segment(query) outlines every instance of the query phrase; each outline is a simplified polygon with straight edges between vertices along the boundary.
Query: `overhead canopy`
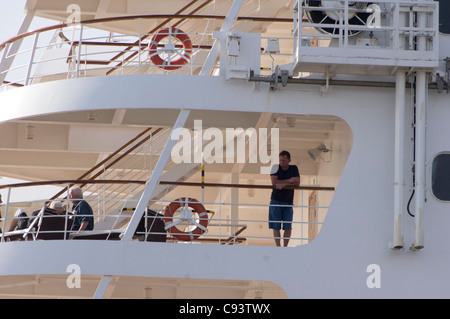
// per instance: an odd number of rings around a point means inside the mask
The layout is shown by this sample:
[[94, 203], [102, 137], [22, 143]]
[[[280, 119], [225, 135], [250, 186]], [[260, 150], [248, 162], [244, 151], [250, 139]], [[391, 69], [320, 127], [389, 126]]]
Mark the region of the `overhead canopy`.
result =
[[[176, 19], [175, 15], [203, 15], [226, 16], [233, 2], [228, 0], [182, 0], [160, 1], [132, 0], [61, 0], [56, 2], [51, 0], [27, 0], [26, 10], [34, 10], [36, 16], [63, 22], [70, 18], [79, 10], [81, 21], [114, 17], [146, 15], [174, 15], [168, 23], [179, 24], [181, 19]], [[263, 8], [258, 1], [250, 1], [245, 3], [239, 12], [239, 16], [292, 19], [292, 1], [286, 0], [271, 0], [265, 2]], [[137, 20], [115, 21], [109, 21], [101, 24], [102, 29], [125, 34], [138, 33], [140, 27], [142, 32], [149, 32], [168, 18], [155, 18], [148, 20], [142, 21], [140, 26]], [[242, 20], [233, 26], [240, 31], [247, 32], [265, 32], [272, 23], [268, 22]], [[186, 32], [195, 30], [203, 31], [205, 24], [194, 21], [182, 20]], [[222, 19], [213, 20], [209, 19], [207, 23], [215, 25], [215, 29], [220, 29]], [[281, 28], [277, 28], [278, 35]]]

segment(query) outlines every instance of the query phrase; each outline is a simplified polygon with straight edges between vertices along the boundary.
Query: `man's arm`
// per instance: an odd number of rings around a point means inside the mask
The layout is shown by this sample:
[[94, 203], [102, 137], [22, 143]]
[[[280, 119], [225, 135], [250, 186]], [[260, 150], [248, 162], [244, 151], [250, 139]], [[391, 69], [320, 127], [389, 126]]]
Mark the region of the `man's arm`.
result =
[[299, 186], [300, 182], [300, 178], [299, 176], [288, 178], [290, 179], [279, 180], [277, 176], [275, 175], [271, 175], [271, 179], [272, 185], [273, 186], [277, 189], [281, 189], [287, 186], [292, 186], [296, 187]]
[[89, 223], [88, 221], [84, 221], [86, 222], [82, 222], [78, 231], [82, 231], [85, 230]]

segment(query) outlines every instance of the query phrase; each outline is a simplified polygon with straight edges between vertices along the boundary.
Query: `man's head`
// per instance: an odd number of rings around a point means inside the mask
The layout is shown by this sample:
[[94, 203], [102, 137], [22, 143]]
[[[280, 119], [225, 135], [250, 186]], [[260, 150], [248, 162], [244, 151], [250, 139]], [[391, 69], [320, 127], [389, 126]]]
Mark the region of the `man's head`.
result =
[[291, 163], [291, 157], [289, 152], [284, 150], [279, 153], [279, 163], [282, 169], [287, 169], [289, 166], [290, 161]]
[[75, 200], [84, 198], [83, 197], [83, 193], [80, 187], [74, 186], [70, 188], [69, 193], [69, 198]]
[[49, 208], [50, 208], [56, 211], [57, 214], [60, 214], [64, 212], [65, 210], [64, 206], [63, 206], [62, 202], [58, 201], [54, 201], [50, 203]]

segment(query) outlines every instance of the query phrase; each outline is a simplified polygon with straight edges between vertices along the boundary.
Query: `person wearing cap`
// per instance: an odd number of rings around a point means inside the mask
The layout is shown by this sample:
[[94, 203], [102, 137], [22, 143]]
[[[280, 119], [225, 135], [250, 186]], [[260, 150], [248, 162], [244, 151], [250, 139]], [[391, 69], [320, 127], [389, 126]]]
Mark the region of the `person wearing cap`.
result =
[[15, 230], [20, 230], [25, 229], [27, 228], [29, 223], [29, 219], [25, 211], [21, 209], [17, 209], [11, 222], [9, 229], [10, 232]]
[[62, 202], [58, 201], [53, 201], [49, 204], [49, 208], [53, 210], [57, 215], [64, 214], [65, 212], [65, 208], [63, 206]]

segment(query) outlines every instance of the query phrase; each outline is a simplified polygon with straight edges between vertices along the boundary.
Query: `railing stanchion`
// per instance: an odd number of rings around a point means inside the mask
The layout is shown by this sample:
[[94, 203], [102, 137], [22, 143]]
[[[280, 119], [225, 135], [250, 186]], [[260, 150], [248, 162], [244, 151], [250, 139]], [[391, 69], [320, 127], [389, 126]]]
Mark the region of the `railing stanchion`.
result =
[[139, 38], [138, 55], [138, 74], [141, 74], [141, 48], [142, 32], [142, 28], [141, 30], [142, 25], [142, 23], [141, 25], [142, 19], [140, 18], [138, 19], [139, 23]]
[[76, 71], [76, 78], [79, 78], [80, 76], [80, 71], [81, 53], [82, 48], [83, 30], [83, 24], [80, 24], [80, 37], [78, 45], [79, 45], [78, 50], [77, 58]]
[[4, 242], [4, 235], [6, 231], [7, 233], [6, 227], [7, 217], [9, 206], [10, 199], [11, 187], [8, 187], [7, 196], [6, 206], [5, 209], [5, 213], [3, 221], [3, 229], [1, 238], [1, 242]]
[[70, 206], [69, 202], [70, 204], [69, 196], [71, 184], [67, 184], [67, 193], [66, 197], [67, 199], [66, 203], [65, 216], [65, 220], [64, 235], [64, 239], [65, 241], [68, 236], [67, 235], [68, 217]]
[[222, 187], [219, 187], [219, 244], [221, 244], [222, 228]]
[[39, 33], [36, 33], [33, 41], [33, 45], [28, 64], [27, 72], [25, 81], [25, 85], [29, 85], [30, 77], [34, 59], [35, 54], [39, 36]]

